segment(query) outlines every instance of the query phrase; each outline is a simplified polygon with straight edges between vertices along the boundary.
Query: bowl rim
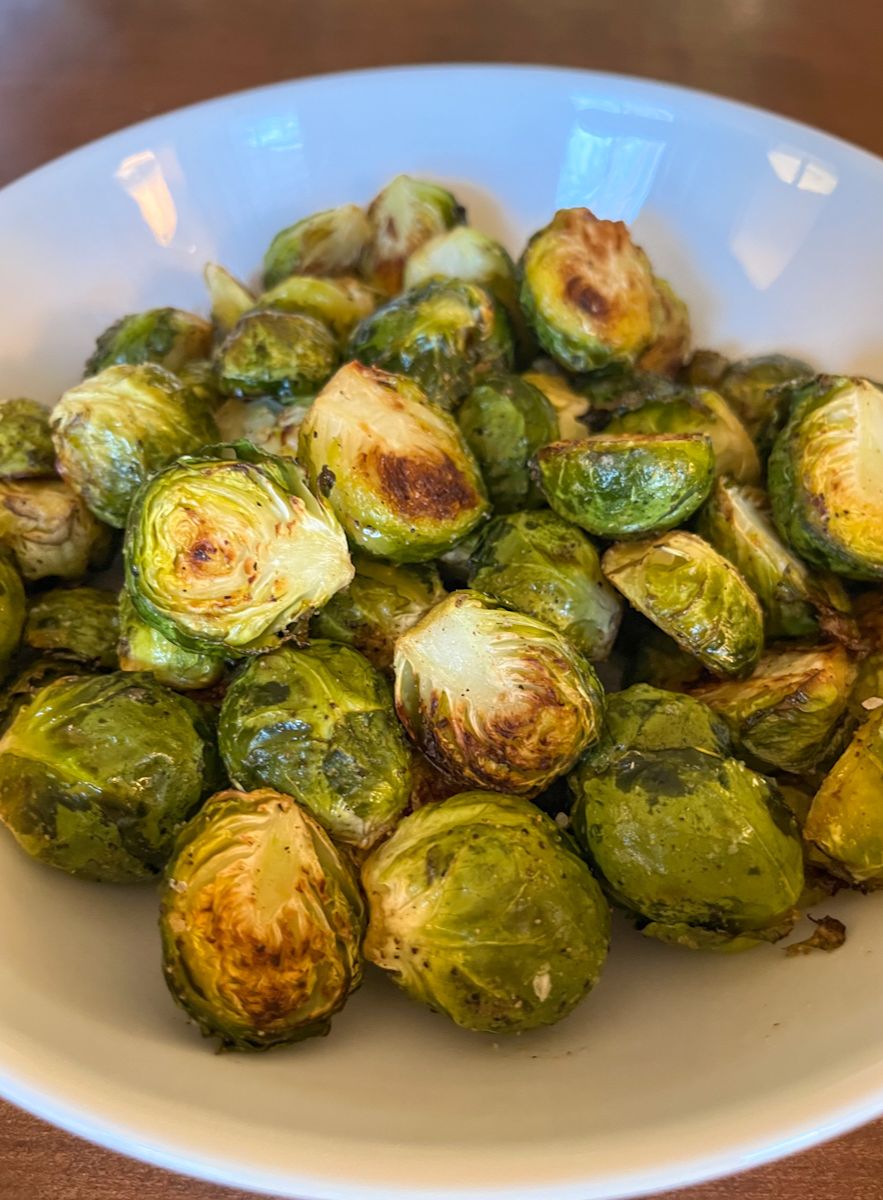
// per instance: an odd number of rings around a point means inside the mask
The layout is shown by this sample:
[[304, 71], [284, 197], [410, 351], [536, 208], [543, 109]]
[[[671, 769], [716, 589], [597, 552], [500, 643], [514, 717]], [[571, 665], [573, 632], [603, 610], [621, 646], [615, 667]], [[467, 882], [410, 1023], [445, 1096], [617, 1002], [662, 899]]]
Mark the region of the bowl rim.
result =
[[[111, 1090], [78, 1087], [75, 1067], [66, 1085], [53, 1078], [57, 1065], [37, 1047], [19, 1048], [3, 1037], [0, 1029], [0, 1097], [77, 1136], [129, 1157], [211, 1182], [277, 1196], [363, 1200], [492, 1200], [617, 1200], [690, 1185], [757, 1167], [836, 1137], [883, 1114], [883, 1062], [825, 1080], [807, 1097], [798, 1087], [776, 1094], [778, 1103], [752, 1106], [754, 1133], [733, 1135], [725, 1120], [706, 1138], [716, 1151], [678, 1153], [657, 1136], [663, 1155], [632, 1155], [633, 1168], [608, 1168], [585, 1179], [589, 1166], [575, 1142], [564, 1143], [554, 1159], [536, 1147], [530, 1159], [521, 1145], [514, 1175], [510, 1163], [502, 1175], [482, 1168], [487, 1181], [476, 1185], [465, 1172], [459, 1182], [432, 1185], [431, 1155], [445, 1162], [445, 1151], [388, 1144], [404, 1169], [371, 1182], [336, 1163], [367, 1161], [362, 1156], [377, 1151], [378, 1142], [347, 1142], [353, 1157], [329, 1153], [329, 1142], [312, 1138], [310, 1160], [327, 1168], [319, 1172], [255, 1164], [229, 1150], [192, 1149], [176, 1124], [140, 1119], [135, 1111], [125, 1120]], [[234, 109], [245, 100], [348, 82], [377, 81], [392, 76], [506, 75], [576, 85], [625, 90], [638, 97], [675, 99], [685, 111], [695, 106], [731, 127], [744, 124], [802, 138], [816, 150], [844, 156], [883, 182], [883, 159], [867, 149], [805, 123], [744, 102], [679, 84], [637, 76], [538, 63], [456, 62], [412, 64], [319, 73], [237, 90], [153, 115], [85, 143], [30, 170], [0, 188], [0, 202], [8, 193], [21, 191], [79, 156], [114, 146], [146, 132], [159, 132], [202, 109]], [[476, 1148], [475, 1155], [500, 1157], [500, 1144]], [[777, 1106], [789, 1116], [774, 1119]]]

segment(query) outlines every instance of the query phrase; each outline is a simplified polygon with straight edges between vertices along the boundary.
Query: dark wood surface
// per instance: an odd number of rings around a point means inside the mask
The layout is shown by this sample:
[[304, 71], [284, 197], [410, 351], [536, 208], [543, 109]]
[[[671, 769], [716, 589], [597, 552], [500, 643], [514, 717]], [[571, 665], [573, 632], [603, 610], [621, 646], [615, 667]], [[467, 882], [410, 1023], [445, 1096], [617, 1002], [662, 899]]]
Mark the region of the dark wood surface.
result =
[[[0, 185], [83, 142], [159, 112], [234, 90], [311, 73], [397, 63], [449, 61], [505, 61], [551, 63], [644, 75], [710, 90], [795, 116], [883, 154], [883, 4], [878, 0], [547, 0], [77, 0], [0, 0]], [[246, 1200], [245, 1194], [186, 1180], [99, 1150], [0, 1102], [0, 1200]], [[883, 1123], [779, 1164], [691, 1190], [693, 1200], [883, 1200]]]

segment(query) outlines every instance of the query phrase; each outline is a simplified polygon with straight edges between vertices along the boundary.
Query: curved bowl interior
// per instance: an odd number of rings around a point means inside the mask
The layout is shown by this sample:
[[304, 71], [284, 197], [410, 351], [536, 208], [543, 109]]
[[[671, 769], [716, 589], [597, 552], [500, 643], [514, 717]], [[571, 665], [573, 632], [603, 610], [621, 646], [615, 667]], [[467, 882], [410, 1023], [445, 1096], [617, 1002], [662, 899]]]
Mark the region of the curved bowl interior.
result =
[[[214, 1056], [172, 1004], [160, 978], [153, 891], [104, 888], [73, 881], [31, 864], [5, 836], [0, 849], [0, 1091], [19, 1104], [128, 1153], [233, 1184], [299, 1197], [597, 1197], [640, 1193], [747, 1166], [820, 1139], [883, 1111], [883, 912], [880, 899], [842, 898], [821, 910], [846, 915], [850, 940], [836, 955], [789, 959], [776, 947], [730, 958], [692, 954], [650, 944], [619, 924], [607, 973], [597, 990], [571, 1018], [548, 1032], [498, 1041], [464, 1033], [410, 1003], [374, 974], [335, 1023], [332, 1037], [263, 1056]], [[208, 258], [251, 275], [271, 234], [300, 215], [347, 200], [365, 201], [399, 170], [438, 177], [463, 195], [476, 225], [502, 237], [513, 250], [559, 206], [580, 205], [631, 223], [659, 269], [691, 303], [697, 342], [736, 351], [786, 350], [827, 368], [883, 375], [878, 283], [883, 276], [883, 163], [833, 139], [759, 112], [677, 89], [619, 78], [530, 68], [431, 68], [327, 77], [239, 95], [154, 120], [71, 154], [0, 192], [0, 251], [5, 269], [0, 311], [0, 391], [52, 400], [77, 376], [95, 334], [121, 313], [162, 302], [204, 309], [201, 269]]]

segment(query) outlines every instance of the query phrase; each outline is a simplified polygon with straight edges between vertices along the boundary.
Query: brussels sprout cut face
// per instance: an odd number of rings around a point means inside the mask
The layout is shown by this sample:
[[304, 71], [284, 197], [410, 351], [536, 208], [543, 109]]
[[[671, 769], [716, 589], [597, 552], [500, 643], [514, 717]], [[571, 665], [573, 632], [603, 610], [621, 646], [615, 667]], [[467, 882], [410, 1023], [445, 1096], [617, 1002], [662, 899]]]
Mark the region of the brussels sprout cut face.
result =
[[55, 577], [68, 580], [79, 580], [91, 569], [103, 567], [110, 555], [112, 544], [111, 531], [96, 519], [79, 496], [62, 481], [50, 479], [0, 481], [0, 544], [4, 544], [12, 551], [23, 579], [33, 581]]
[[487, 527], [471, 559], [470, 586], [496, 599], [501, 605], [517, 609], [552, 626], [567, 637], [589, 660], [600, 661], [608, 656], [615, 640], [622, 613], [622, 602], [603, 577], [596, 548], [580, 530], [550, 511], [516, 513], [495, 518]]
[[176, 377], [160, 366], [148, 363], [137, 366], [112, 366], [68, 391], [62, 397], [50, 417], [60, 472], [97, 517], [113, 527], [123, 528], [134, 494], [143, 482], [178, 455], [194, 452], [217, 438], [216, 426], [204, 407]]
[[409, 291], [437, 278], [462, 280], [484, 286], [510, 312], [518, 309], [518, 289], [515, 266], [511, 258], [502, 245], [471, 227], [460, 225], [430, 239], [417, 249], [408, 259], [405, 265], [403, 283], [404, 289]]
[[431, 400], [444, 409], [454, 409], [484, 375], [511, 370], [513, 365], [512, 338], [507, 318], [489, 292], [477, 285], [455, 280], [435, 280], [414, 291], [405, 293], [388, 302], [356, 326], [349, 344], [349, 354], [363, 363], [406, 374], [417, 382]]
[[197, 315], [174, 308], [166, 307], [123, 317], [98, 337], [95, 350], [85, 365], [85, 376], [94, 375], [114, 365], [154, 363], [175, 372], [191, 360], [207, 357], [211, 353], [212, 335], [211, 324]]
[[354, 576], [344, 535], [331, 511], [311, 493], [294, 461], [260, 453], [247, 442], [230, 447], [215, 447], [210, 455], [182, 459], [153, 478], [138, 494], [129, 522], [125, 543], [126, 587], [142, 619], [186, 649], [225, 652], [234, 656], [263, 650], [290, 634], [293, 623], [319, 608]]
[[418, 387], [409, 380], [351, 362], [337, 373], [313, 403], [300, 429], [300, 455], [313, 487], [327, 499], [354, 544], [367, 553], [397, 562], [427, 561], [453, 546], [479, 523], [488, 509], [482, 479], [453, 419], [426, 402]]
[[453, 593], [398, 640], [395, 653], [396, 703], [399, 716], [415, 742], [433, 762], [453, 777], [494, 789], [535, 796], [566, 770], [599, 735], [603, 718], [603, 692], [593, 670], [576, 649], [552, 628], [526, 615], [495, 607], [489, 598], [471, 590]]
[[695, 689], [694, 693], [728, 721], [742, 750], [764, 767], [797, 773], [809, 770], [829, 754], [833, 733], [845, 710], [857, 669], [841, 645], [831, 645], [802, 650], [774, 650], [764, 654], [750, 679], [711, 684]]
[[613, 546], [603, 556], [602, 567], [607, 578], [626, 596], [630, 603], [717, 676], [739, 676], [749, 674], [759, 660], [763, 645], [763, 615], [756, 597], [737, 570], [700, 537], [680, 530], [650, 540]]
[[354, 561], [356, 573], [352, 583], [333, 597], [313, 619], [311, 629], [312, 635], [353, 646], [380, 670], [392, 668], [395, 641], [447, 594], [435, 565], [427, 564], [395, 565], [359, 555]]
[[603, 434], [570, 442], [557, 442], [540, 449], [534, 458], [535, 472], [548, 502], [559, 515], [598, 536], [612, 538], [635, 537], [672, 528], [686, 520], [707, 497], [714, 476], [714, 456], [709, 438], [697, 435], [671, 435]]
[[377, 195], [368, 208], [371, 235], [362, 257], [362, 273], [380, 290], [392, 295], [402, 289], [405, 264], [409, 257], [431, 238], [465, 222], [466, 212], [450, 192], [437, 184], [399, 174]]
[[883, 391], [866, 379], [822, 376], [794, 393], [790, 418], [776, 441], [769, 464], [769, 484], [776, 525], [801, 557], [818, 566], [826, 567], [851, 579], [883, 579], [883, 419]]
[[839, 580], [833, 575], [811, 571], [780, 539], [768, 514], [768, 505], [764, 493], [718, 477], [711, 497], [700, 514], [697, 527], [700, 533], [739, 570], [756, 594], [764, 610], [768, 637], [786, 637], [817, 636], [821, 630], [848, 643], [856, 637], [849, 598]]
[[55, 455], [49, 424], [49, 413], [44, 407], [29, 399], [8, 399], [0, 401], [0, 479], [37, 478], [44, 476], [52, 476], [55, 472]]
[[365, 850], [390, 830], [408, 803], [411, 782], [410, 751], [395, 716], [389, 684], [356, 650], [330, 642], [316, 641], [304, 650], [286, 648], [255, 658], [230, 685], [222, 705], [219, 733], [222, 752], [230, 777], [240, 788], [273, 787], [297, 797], [338, 841]]
[[280, 231], [271, 242], [264, 259], [264, 287], [270, 289], [292, 274], [338, 275], [350, 273], [356, 268], [371, 234], [371, 227], [362, 209], [352, 203], [311, 215]]
[[327, 278], [304, 275], [292, 275], [259, 297], [256, 305], [258, 309], [305, 314], [318, 320], [331, 329], [338, 339], [346, 339], [359, 321], [373, 312], [377, 304], [377, 294], [359, 280], [351, 277]]
[[883, 883], [883, 710], [878, 707], [858, 729], [849, 745], [824, 780], [813, 801], [804, 829], [804, 838], [822, 854], [830, 871], [850, 883], [876, 887]]
[[117, 649], [120, 669], [128, 672], [147, 671], [160, 683], [177, 690], [186, 690], [208, 688], [218, 682], [224, 673], [224, 659], [211, 653], [188, 650], [172, 642], [156, 629], [142, 620], [124, 588], [119, 597], [119, 641]]
[[479, 465], [495, 510], [499, 512], [513, 512], [520, 508], [542, 507], [544, 497], [529, 474], [529, 461], [534, 452], [555, 439], [558, 434], [558, 421], [554, 408], [541, 391], [516, 376], [492, 376], [472, 390], [457, 413], [458, 424]]
[[6, 675], [11, 662], [18, 648], [25, 620], [26, 602], [24, 589], [20, 576], [8, 554], [0, 550], [0, 680]]
[[238, 322], [219, 348], [216, 361], [219, 386], [223, 394], [242, 398], [267, 397], [285, 403], [314, 394], [332, 374], [337, 364], [338, 357], [336, 341], [329, 328], [314, 317], [299, 313], [268, 311], [250, 312]]
[[155, 877], [168, 860], [178, 829], [217, 782], [217, 764], [212, 735], [199, 709], [189, 701], [162, 688], [150, 676], [118, 675], [60, 679], [39, 690], [16, 714], [0, 740], [0, 817], [25, 851], [42, 862], [83, 878], [109, 882], [130, 882]]
[[47, 655], [70, 659], [97, 668], [108, 670], [117, 667], [118, 607], [116, 594], [87, 586], [73, 589], [57, 589], [46, 592], [35, 599], [29, 609], [24, 637], [25, 644], [30, 648]]
[[387, 972], [412, 998], [442, 1012], [463, 1028], [492, 1033], [513, 1032], [549, 1025], [565, 1017], [590, 990], [600, 975], [609, 942], [609, 911], [597, 883], [550, 818], [517, 796], [473, 791], [422, 808], [404, 820], [390, 838], [364, 863], [362, 875], [370, 916], [364, 954]]
[[521, 304], [544, 349], [568, 371], [591, 371], [612, 363], [632, 364], [656, 337], [660, 301], [650, 265], [645, 253], [633, 243], [624, 223], [599, 220], [586, 208], [560, 210], [549, 225], [531, 238], [522, 259]]
[[206, 1036], [219, 1037], [223, 1046], [244, 1050], [259, 1050], [328, 1033], [331, 1019], [361, 981], [360, 943], [364, 929], [364, 910], [353, 870], [313, 818], [288, 797], [266, 789], [249, 794], [229, 790], [212, 797], [181, 834], [163, 886], [160, 917], [165, 979], [173, 996]]

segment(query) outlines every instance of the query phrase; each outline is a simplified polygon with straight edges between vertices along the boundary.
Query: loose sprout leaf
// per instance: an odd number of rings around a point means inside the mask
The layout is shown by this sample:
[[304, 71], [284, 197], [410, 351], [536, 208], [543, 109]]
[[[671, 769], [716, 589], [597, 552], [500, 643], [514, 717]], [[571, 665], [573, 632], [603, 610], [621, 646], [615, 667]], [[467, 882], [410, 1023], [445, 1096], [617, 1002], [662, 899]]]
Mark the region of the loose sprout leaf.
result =
[[802, 956], [818, 950], [828, 953], [840, 948], [845, 942], [847, 938], [847, 929], [843, 922], [833, 916], [826, 916], [817, 919], [809, 914], [809, 920], [815, 925], [815, 929], [809, 937], [785, 947], [785, 952], [788, 957]]

